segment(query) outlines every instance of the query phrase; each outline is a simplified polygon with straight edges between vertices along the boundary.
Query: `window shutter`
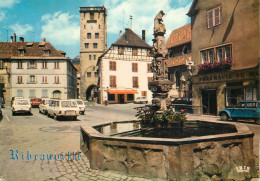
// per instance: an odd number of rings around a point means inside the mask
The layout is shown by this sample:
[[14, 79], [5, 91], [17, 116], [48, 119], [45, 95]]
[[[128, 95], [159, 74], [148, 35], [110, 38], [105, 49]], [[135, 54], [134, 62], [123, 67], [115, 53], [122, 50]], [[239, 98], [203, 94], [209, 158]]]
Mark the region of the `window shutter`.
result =
[[212, 11], [208, 11], [207, 14], [208, 24], [208, 28], [214, 27], [213, 26], [213, 11], [211, 10]]
[[219, 25], [220, 23], [220, 7], [219, 7], [215, 9], [214, 10], [215, 18], [214, 16], [215, 20], [215, 25]]

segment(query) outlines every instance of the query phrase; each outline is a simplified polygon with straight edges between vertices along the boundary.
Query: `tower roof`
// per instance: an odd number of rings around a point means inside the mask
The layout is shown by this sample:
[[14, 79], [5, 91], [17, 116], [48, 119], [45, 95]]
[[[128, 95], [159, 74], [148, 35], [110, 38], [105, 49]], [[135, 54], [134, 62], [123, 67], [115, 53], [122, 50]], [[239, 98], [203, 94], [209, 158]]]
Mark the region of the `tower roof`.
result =
[[120, 37], [116, 42], [111, 45], [115, 46], [113, 45], [118, 46], [122, 46], [133, 47], [137, 47], [150, 49], [153, 48], [149, 45], [143, 40], [135, 33], [131, 30], [132, 29], [127, 28], [125, 29], [125, 33], [121, 36]]

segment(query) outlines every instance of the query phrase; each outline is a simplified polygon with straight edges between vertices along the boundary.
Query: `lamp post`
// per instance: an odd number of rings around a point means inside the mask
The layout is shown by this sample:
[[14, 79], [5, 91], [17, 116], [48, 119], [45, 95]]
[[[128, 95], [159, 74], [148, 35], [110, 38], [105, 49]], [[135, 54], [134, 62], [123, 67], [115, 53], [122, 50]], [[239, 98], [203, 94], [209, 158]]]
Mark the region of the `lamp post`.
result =
[[109, 90], [108, 92], [109, 87], [107, 87], [107, 106], [109, 103]]

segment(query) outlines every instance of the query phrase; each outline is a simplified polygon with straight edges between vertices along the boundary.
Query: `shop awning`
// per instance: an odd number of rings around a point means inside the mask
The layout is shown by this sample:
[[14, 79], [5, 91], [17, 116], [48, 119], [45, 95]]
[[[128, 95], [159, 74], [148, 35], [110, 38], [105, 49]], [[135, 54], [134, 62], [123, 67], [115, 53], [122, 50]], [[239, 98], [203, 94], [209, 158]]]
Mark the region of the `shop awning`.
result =
[[108, 90], [109, 94], [138, 94], [138, 92], [134, 90]]

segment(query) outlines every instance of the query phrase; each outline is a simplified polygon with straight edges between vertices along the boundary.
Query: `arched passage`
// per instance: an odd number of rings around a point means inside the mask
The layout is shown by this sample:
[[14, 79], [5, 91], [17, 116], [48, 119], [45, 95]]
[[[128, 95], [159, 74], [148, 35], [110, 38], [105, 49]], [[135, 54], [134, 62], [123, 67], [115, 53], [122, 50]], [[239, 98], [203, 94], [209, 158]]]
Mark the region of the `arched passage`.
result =
[[57, 90], [56, 90], [54, 91], [53, 92], [53, 98], [56, 98], [61, 99], [61, 91]]
[[86, 93], [86, 99], [88, 100], [92, 99], [92, 101], [94, 97], [98, 97], [97, 90], [97, 86], [95, 85], [91, 85], [87, 88]]

